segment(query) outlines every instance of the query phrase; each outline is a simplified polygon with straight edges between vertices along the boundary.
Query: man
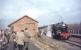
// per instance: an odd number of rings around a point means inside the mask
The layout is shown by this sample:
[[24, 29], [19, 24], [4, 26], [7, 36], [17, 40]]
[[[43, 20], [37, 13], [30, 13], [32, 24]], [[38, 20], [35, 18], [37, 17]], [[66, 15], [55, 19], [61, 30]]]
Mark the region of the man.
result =
[[19, 31], [21, 32], [17, 32], [16, 36], [16, 40], [15, 40], [17, 44], [19, 50], [23, 50], [24, 42], [24, 37], [25, 39], [24, 34], [24, 30]]
[[15, 42], [16, 36], [16, 32], [12, 31], [12, 32], [10, 36], [9, 42], [12, 46], [11, 50], [12, 50], [13, 47], [13, 50], [16, 50], [14, 49], [18, 46], [16, 46], [16, 40]]
[[29, 42], [30, 42], [30, 38], [31, 38], [28, 32], [27, 28], [25, 28], [25, 33], [24, 31], [25, 39], [24, 38], [25, 45], [24, 50], [28, 50]]

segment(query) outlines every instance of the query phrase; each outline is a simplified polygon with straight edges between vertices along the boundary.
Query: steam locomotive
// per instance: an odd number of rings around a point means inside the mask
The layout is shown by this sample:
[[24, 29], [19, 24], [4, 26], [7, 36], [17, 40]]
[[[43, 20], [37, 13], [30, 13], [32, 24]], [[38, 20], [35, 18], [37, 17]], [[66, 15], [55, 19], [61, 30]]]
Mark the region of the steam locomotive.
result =
[[62, 22], [61, 23], [53, 24], [52, 27], [52, 36], [53, 38], [62, 39], [66, 40], [70, 38], [71, 34], [68, 30], [68, 25]]

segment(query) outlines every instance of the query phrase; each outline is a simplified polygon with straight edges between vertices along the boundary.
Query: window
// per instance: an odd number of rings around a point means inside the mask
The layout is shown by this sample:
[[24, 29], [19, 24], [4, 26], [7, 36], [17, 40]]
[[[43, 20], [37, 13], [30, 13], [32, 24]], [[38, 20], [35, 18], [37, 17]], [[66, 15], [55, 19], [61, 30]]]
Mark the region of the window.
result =
[[25, 28], [25, 30], [28, 30], [28, 28]]

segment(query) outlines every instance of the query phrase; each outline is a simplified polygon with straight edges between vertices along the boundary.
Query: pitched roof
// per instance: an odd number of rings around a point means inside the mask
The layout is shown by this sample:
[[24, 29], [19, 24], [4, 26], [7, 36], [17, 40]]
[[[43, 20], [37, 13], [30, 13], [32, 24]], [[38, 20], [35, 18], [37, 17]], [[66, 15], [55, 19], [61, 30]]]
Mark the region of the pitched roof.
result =
[[9, 27], [13, 24], [22, 19], [25, 17], [26, 17], [38, 23], [39, 22], [26, 15], [17, 20], [13, 22], [9, 25], [7, 26]]

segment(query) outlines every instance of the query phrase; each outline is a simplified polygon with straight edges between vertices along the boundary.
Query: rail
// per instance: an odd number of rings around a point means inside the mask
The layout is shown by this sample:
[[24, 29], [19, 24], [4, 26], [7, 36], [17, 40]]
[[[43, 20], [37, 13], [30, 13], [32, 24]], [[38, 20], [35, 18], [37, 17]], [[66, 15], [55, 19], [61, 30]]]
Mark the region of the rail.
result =
[[73, 37], [77, 37], [81, 38], [81, 34], [72, 34]]

